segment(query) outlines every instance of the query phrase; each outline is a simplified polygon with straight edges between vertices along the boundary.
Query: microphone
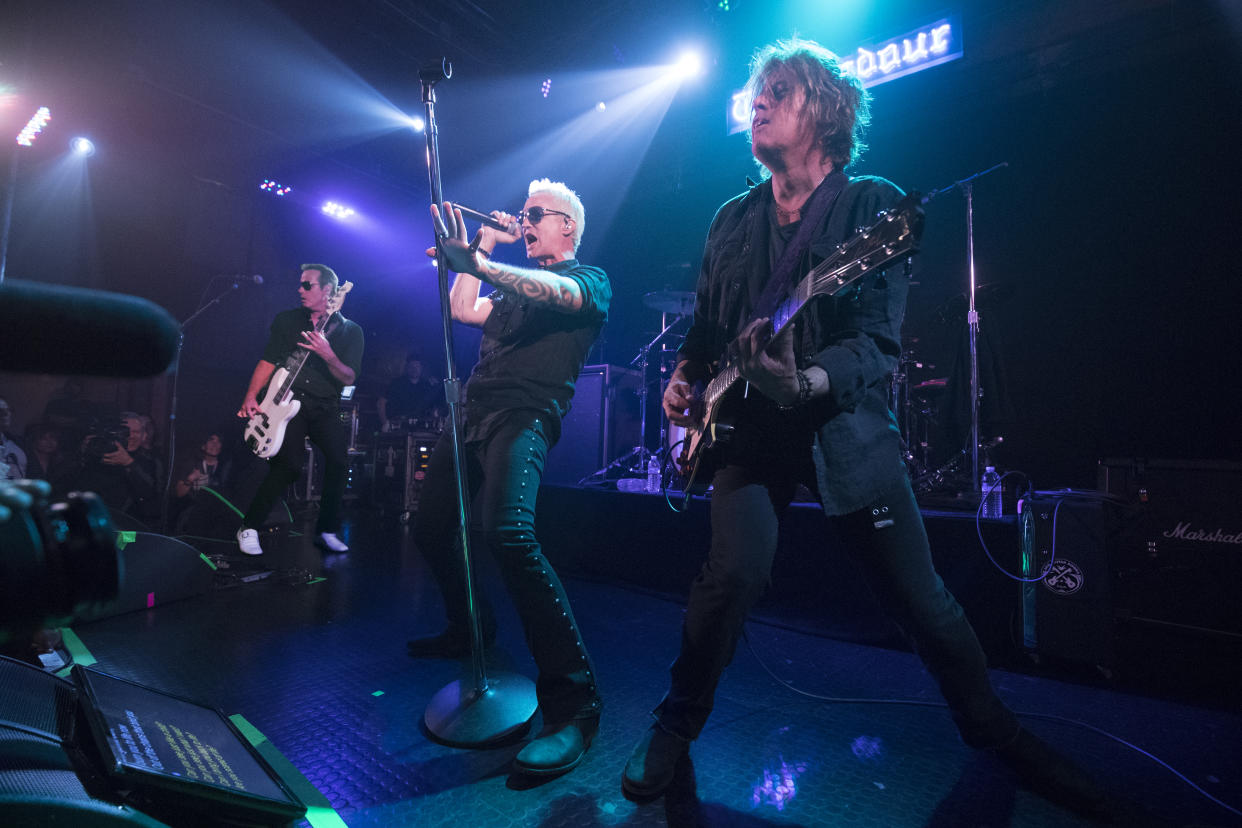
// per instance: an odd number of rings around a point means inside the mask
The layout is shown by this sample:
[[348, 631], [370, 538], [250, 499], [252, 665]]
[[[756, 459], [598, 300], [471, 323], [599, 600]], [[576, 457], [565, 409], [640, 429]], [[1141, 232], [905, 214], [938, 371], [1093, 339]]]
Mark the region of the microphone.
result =
[[0, 365], [5, 370], [35, 373], [121, 377], [143, 377], [163, 373], [175, 356], [180, 337], [179, 324], [166, 310], [147, 300], [117, 293], [34, 283], [9, 279], [0, 284]]
[[264, 279], [261, 275], [255, 274], [223, 274], [217, 277], [232, 281], [236, 283], [248, 283], [256, 285], [263, 285]]
[[462, 212], [463, 216], [475, 219], [485, 225], [494, 229], [511, 234], [516, 233], [517, 227], [516, 223], [508, 225], [504, 225], [491, 216], [464, 206], [456, 202], [452, 202], [454, 207]]

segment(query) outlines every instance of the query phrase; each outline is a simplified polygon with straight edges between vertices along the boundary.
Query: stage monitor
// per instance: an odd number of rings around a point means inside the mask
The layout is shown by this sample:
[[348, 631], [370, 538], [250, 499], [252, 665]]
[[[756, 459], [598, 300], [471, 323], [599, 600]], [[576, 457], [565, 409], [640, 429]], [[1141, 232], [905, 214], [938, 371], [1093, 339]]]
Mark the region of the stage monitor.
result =
[[163, 809], [214, 813], [232, 819], [278, 824], [302, 817], [306, 809], [288, 787], [222, 712], [192, 701], [146, 687], [76, 664], [72, 675], [82, 695], [82, 710], [104, 763], [103, 769], [120, 790], [133, 790]]

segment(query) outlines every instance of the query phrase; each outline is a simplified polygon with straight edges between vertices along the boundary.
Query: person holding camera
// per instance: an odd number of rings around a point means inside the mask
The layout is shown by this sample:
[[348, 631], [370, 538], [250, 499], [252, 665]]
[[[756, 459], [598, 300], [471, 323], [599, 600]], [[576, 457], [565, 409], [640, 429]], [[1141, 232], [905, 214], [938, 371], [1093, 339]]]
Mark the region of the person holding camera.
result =
[[26, 477], [27, 455], [10, 430], [11, 426], [12, 413], [7, 401], [0, 397], [0, 479], [21, 479]]
[[134, 412], [123, 412], [119, 422], [94, 427], [82, 442], [82, 466], [75, 488], [96, 492], [110, 511], [126, 515], [149, 527], [157, 525], [160, 519], [159, 486], [161, 475], [158, 461], [151, 452], [141, 446], [146, 433], [140, 415]]

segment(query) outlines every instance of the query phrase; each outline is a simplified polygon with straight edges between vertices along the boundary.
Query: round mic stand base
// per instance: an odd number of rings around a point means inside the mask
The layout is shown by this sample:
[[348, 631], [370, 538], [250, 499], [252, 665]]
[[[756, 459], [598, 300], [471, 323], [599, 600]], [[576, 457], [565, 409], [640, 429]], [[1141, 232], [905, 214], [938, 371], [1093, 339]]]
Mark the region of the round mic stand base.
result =
[[434, 695], [424, 712], [424, 723], [429, 733], [446, 745], [465, 748], [482, 747], [502, 741], [519, 733], [528, 727], [538, 705], [534, 682], [525, 676], [508, 673], [489, 673], [483, 690], [476, 689], [475, 682], [463, 679], [448, 684]]

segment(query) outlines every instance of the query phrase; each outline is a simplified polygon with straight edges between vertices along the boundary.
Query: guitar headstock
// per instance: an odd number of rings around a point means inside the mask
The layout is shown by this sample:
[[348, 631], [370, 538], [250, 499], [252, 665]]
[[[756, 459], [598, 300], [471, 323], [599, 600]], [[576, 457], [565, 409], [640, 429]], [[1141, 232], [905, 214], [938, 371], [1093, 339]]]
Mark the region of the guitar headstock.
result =
[[924, 218], [920, 193], [912, 192], [891, 208], [880, 213], [876, 222], [868, 227], [860, 228], [857, 233], [838, 246], [834, 253], [814, 268], [808, 281], [812, 293], [832, 295], [842, 290], [865, 274], [878, 269], [900, 257], [917, 252], [923, 228]]
[[326, 316], [329, 317], [339, 311], [344, 302], [346, 295], [352, 290], [353, 286], [352, 282], [348, 281], [339, 284], [327, 301], [326, 312]]

